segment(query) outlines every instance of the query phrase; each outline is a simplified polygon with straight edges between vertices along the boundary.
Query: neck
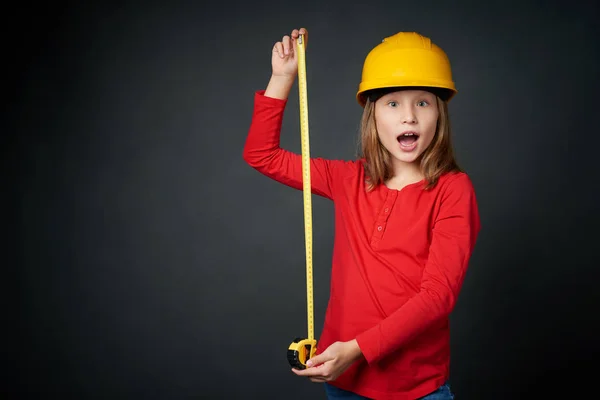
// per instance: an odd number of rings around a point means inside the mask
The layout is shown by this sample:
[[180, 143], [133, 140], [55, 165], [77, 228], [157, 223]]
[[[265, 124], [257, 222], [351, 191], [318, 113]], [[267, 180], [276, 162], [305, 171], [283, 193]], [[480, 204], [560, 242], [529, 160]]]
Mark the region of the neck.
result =
[[419, 168], [415, 163], [396, 163], [394, 166], [394, 176], [387, 181], [386, 184], [389, 188], [400, 189], [407, 185], [421, 181], [424, 177]]

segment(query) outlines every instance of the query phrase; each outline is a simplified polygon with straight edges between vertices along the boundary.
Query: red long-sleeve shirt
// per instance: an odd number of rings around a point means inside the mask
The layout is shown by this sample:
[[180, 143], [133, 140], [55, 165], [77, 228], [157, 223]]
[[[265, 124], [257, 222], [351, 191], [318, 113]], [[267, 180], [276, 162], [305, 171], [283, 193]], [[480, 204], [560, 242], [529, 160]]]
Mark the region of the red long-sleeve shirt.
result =
[[[368, 397], [378, 399], [415, 399], [434, 391], [449, 378], [449, 315], [455, 304], [480, 227], [479, 215], [473, 186], [465, 172], [442, 175], [433, 191], [423, 191], [423, 180], [395, 191], [382, 184], [369, 193], [366, 189], [364, 169], [361, 161], [329, 160], [312, 157], [311, 162], [311, 184], [313, 193], [333, 200], [335, 213], [335, 232], [329, 301], [321, 335], [317, 343], [319, 353], [335, 342], [356, 339], [365, 359], [354, 364], [332, 384]], [[302, 190], [302, 172], [301, 155], [280, 148], [280, 133], [286, 101], [265, 96], [263, 90], [254, 94], [254, 112], [243, 153], [246, 162], [261, 173], [295, 189]]]

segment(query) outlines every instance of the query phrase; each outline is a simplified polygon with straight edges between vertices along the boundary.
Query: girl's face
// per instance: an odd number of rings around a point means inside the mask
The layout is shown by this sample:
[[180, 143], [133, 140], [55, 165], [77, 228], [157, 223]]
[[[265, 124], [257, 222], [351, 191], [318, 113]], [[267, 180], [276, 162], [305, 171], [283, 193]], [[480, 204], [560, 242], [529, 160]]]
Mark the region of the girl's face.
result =
[[375, 102], [375, 116], [378, 135], [381, 142], [391, 155], [394, 167], [413, 162], [425, 151], [435, 136], [439, 112], [435, 95], [427, 91], [419, 90], [401, 90], [384, 95]]

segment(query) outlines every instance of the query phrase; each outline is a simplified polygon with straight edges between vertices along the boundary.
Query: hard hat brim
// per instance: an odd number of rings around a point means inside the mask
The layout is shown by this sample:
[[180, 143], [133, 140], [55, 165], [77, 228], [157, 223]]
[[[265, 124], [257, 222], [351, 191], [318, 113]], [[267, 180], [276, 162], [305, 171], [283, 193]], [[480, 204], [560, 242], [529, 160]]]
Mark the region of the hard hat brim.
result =
[[427, 86], [420, 83], [419, 84], [407, 85], [379, 86], [374, 84], [374, 87], [370, 88], [366, 85], [357, 92], [356, 99], [363, 108], [366, 103], [367, 98], [370, 97], [372, 101], [388, 93], [401, 90], [422, 90], [431, 92], [442, 99], [442, 100], [447, 102], [454, 97], [457, 92], [456, 88], [452, 85], [449, 87], [438, 85]]

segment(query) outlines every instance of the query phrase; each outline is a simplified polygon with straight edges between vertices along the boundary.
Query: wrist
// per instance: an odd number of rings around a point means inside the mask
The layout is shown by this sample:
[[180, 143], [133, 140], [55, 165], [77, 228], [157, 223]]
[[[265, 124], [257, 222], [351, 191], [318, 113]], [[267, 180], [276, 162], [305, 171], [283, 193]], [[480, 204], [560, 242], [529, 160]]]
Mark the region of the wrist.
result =
[[293, 85], [295, 79], [295, 75], [290, 75], [283, 73], [279, 74], [275, 73], [272, 73], [270, 80], [277, 83], [287, 85]]
[[294, 77], [285, 75], [272, 75], [269, 82], [264, 95], [268, 97], [271, 97], [284, 100], [288, 98], [290, 92], [294, 82]]
[[350, 350], [350, 354], [353, 361], [357, 361], [363, 357], [362, 351], [360, 348], [356, 339], [354, 339], [348, 342], [347, 342], [349, 346]]

